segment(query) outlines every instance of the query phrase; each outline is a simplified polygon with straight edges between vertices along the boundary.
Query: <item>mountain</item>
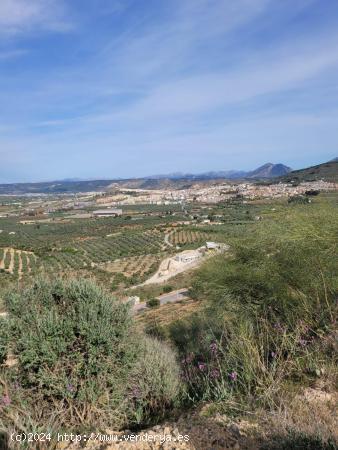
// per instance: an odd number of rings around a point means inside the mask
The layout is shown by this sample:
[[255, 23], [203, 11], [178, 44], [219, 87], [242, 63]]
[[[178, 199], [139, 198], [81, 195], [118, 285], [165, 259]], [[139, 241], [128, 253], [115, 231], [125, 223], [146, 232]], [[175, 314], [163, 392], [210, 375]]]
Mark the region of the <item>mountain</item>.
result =
[[243, 171], [235, 170], [228, 170], [226, 171], [213, 171], [205, 172], [197, 174], [177, 172], [168, 174], [153, 175], [145, 177], [144, 179], [151, 180], [169, 179], [172, 180], [184, 180], [182, 179], [190, 180], [194, 180], [215, 179], [224, 178], [233, 179], [245, 177], [247, 172]]
[[104, 191], [114, 189], [114, 186], [147, 189], [181, 188], [186, 188], [197, 182], [202, 183], [209, 183], [215, 180], [223, 180], [268, 179], [281, 176], [291, 171], [290, 168], [282, 164], [276, 164], [268, 163], [252, 171], [233, 170], [219, 171], [211, 171], [198, 174], [176, 173], [164, 175], [155, 175], [141, 178], [125, 179], [97, 180], [65, 179], [67, 180], [35, 183], [24, 183], [0, 184], [0, 195], [9, 194], [15, 195], [30, 194], [56, 194], [73, 193], [93, 191]]
[[234, 170], [212, 171], [195, 174], [178, 172], [177, 173], [157, 175], [153, 175], [143, 178], [147, 180], [159, 180], [163, 179], [176, 180], [192, 180], [199, 181], [215, 179], [233, 179], [258, 178], [271, 178], [280, 176], [289, 173], [292, 169], [282, 164], [276, 164], [268, 163], [252, 171]]
[[338, 182], [338, 158], [331, 160], [331, 161], [314, 166], [307, 168], [299, 170], [292, 171], [286, 175], [279, 178], [274, 181], [292, 182], [291, 181], [297, 182], [322, 180], [332, 182]]
[[288, 173], [292, 171], [293, 170], [289, 167], [282, 164], [277, 164], [267, 163], [253, 171], [249, 172], [246, 174], [246, 178], [272, 178], [277, 177], [288, 174]]

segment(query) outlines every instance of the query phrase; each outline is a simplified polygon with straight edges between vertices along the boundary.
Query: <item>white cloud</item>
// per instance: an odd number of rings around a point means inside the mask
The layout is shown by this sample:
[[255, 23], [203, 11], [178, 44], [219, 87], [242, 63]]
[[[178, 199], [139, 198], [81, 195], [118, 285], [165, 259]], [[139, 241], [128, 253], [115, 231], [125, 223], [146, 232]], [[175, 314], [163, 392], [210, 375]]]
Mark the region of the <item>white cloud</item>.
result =
[[62, 0], [1, 0], [0, 5], [0, 35], [8, 35], [13, 36], [21, 33], [38, 29], [58, 31], [66, 31], [71, 27], [70, 23], [65, 17], [65, 6]]
[[[42, 165], [50, 175], [57, 169], [61, 176], [95, 176], [91, 171], [96, 169], [97, 176], [129, 176], [133, 170], [145, 173], [200, 169], [205, 161], [210, 169], [220, 164], [225, 168], [251, 168], [268, 159], [272, 148], [287, 164], [294, 165], [296, 149], [300, 149], [299, 162], [310, 151], [314, 161], [316, 152], [324, 152], [337, 141], [336, 121], [337, 112], [330, 116], [337, 95], [338, 33], [333, 26], [294, 27], [292, 32], [287, 29], [288, 24], [296, 23], [294, 14], [316, 0], [285, 0], [281, 3], [270, 0], [172, 0], [139, 12], [138, 8], [126, 11], [112, 21], [118, 27], [91, 29], [107, 20], [106, 14], [114, 15], [121, 1], [108, 11], [101, 7], [104, 0], [85, 0], [82, 14], [77, 15], [79, 39], [70, 44], [70, 54], [63, 38], [55, 64], [48, 55], [36, 67], [23, 64], [23, 70], [3, 72], [0, 77], [1, 128], [2, 139], [7, 135], [7, 142], [0, 145], [6, 156], [0, 155], [0, 160], [14, 166], [17, 156], [38, 175]], [[53, 29], [68, 23], [66, 10], [62, 0], [0, 0], [0, 42], [4, 32], [16, 35], [27, 31]], [[0, 55], [0, 60], [16, 56], [7, 48]], [[72, 7], [72, 0], [67, 0], [67, 6]], [[90, 12], [98, 13], [92, 19]], [[34, 46], [27, 51], [35, 52]]]

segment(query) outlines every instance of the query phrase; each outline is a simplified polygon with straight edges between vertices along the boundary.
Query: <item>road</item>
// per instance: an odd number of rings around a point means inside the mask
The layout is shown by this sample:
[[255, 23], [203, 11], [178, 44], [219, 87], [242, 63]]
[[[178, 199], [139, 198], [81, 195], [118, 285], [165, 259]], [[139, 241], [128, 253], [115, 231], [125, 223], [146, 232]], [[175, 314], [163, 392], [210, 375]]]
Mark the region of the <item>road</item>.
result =
[[[189, 295], [188, 288], [183, 288], [164, 294], [160, 296], [156, 297], [160, 302], [160, 306], [164, 305], [168, 303], [175, 303], [180, 301], [190, 299]], [[136, 313], [140, 312], [144, 310], [149, 309], [146, 304], [147, 303], [143, 302], [133, 306], [133, 311]]]
[[187, 288], [183, 288], [178, 290], [170, 292], [171, 293], [164, 294], [156, 298], [160, 301], [160, 305], [163, 305], [169, 303], [174, 303], [179, 301], [188, 299], [189, 297], [189, 293]]
[[166, 234], [164, 238], [164, 240], [165, 244], [171, 247], [173, 247], [173, 244], [169, 241], [170, 235], [174, 232], [169, 232], [171, 233]]

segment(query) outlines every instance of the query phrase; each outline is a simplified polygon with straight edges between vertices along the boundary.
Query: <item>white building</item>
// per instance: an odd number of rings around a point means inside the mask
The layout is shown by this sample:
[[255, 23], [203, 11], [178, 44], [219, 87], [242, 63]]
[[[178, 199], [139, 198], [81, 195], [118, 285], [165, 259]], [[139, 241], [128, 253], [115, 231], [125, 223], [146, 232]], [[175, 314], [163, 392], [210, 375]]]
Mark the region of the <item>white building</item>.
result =
[[186, 250], [175, 256], [175, 261], [183, 263], [189, 263], [197, 260], [201, 258], [202, 256], [201, 252], [197, 250]]
[[94, 218], [95, 217], [112, 217], [121, 216], [122, 214], [122, 209], [104, 209], [102, 210], [97, 210], [93, 211]]

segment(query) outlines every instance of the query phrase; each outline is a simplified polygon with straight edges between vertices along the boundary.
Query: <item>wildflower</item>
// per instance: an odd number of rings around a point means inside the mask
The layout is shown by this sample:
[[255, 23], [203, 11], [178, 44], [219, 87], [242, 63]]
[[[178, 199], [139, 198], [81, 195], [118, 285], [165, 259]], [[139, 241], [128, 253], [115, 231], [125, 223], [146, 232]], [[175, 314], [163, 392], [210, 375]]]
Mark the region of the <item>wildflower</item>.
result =
[[300, 338], [299, 343], [302, 347], [305, 347], [307, 345], [307, 341], [305, 339], [301, 339]]
[[271, 358], [274, 358], [272, 359], [276, 358], [277, 355], [276, 352], [272, 351], [270, 353]]
[[205, 371], [206, 368], [206, 364], [202, 362], [198, 362], [198, 366], [199, 370], [204, 371]]
[[9, 396], [8, 395], [4, 395], [1, 399], [1, 403], [5, 406], [7, 406], [11, 404], [11, 400]]
[[212, 368], [211, 374], [211, 378], [217, 379], [217, 377], [218, 379], [220, 375], [220, 371], [216, 368], [214, 368], [213, 370]]
[[229, 376], [231, 381], [236, 381], [237, 379], [237, 377], [238, 375], [236, 371], [234, 371], [230, 373]]
[[213, 355], [215, 355], [217, 352], [218, 347], [216, 342], [212, 342], [210, 345], [210, 350]]

